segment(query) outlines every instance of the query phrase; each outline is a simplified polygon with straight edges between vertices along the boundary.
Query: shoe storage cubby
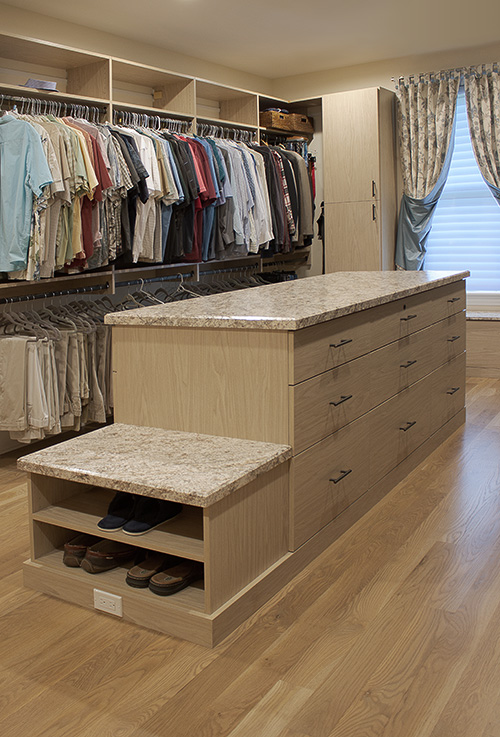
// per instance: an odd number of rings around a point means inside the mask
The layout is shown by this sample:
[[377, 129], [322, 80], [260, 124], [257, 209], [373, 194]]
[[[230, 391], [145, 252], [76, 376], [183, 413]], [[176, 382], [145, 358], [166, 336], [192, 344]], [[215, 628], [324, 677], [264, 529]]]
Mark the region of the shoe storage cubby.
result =
[[[288, 447], [262, 444], [264, 455], [243, 468], [244, 477], [235, 475], [244, 441], [224, 438], [213, 439], [216, 444], [224, 448], [222, 464], [201, 464], [196, 443], [210, 441], [209, 436], [198, 436], [186, 433], [175, 439], [187, 449], [171, 467], [171, 478], [192, 477], [196, 489], [196, 463], [201, 477], [216, 474], [211, 498], [189, 498], [178, 515], [142, 535], [128, 535], [122, 531], [105, 532], [97, 527], [98, 521], [103, 518], [116, 491], [128, 491], [123, 487], [132, 484], [131, 493], [138, 493], [137, 478], [150, 478], [149, 487], [140, 487], [141, 495], [160, 499], [169, 494], [177, 502], [182, 500], [181, 480], [178, 487], [168, 486], [160, 479], [162, 460], [157, 460], [151, 473], [148, 459], [168, 441], [169, 431], [158, 430], [154, 448], [134, 441], [134, 427], [124, 425], [112, 425], [23, 457], [18, 464], [29, 472], [29, 503], [31, 538], [31, 559], [24, 564], [25, 585], [86, 607], [94, 607], [94, 589], [121, 597], [123, 618], [153, 629], [211, 646], [224, 637], [259, 606], [259, 596], [264, 594], [266, 577], [288, 554], [288, 503], [287, 464], [280, 461], [288, 457]], [[126, 584], [126, 565], [96, 574], [63, 565], [63, 545], [82, 533], [131, 545], [141, 552], [155, 551], [202, 563], [204, 577], [171, 596], [160, 596], [147, 589], [136, 589]], [[120, 435], [137, 453], [129, 458], [131, 471], [113, 453], [113, 444]], [[102, 459], [103, 448], [109, 447], [109, 471], [97, 475], [95, 462], [85, 460], [93, 455]], [[115, 476], [112, 468], [121, 468]]]

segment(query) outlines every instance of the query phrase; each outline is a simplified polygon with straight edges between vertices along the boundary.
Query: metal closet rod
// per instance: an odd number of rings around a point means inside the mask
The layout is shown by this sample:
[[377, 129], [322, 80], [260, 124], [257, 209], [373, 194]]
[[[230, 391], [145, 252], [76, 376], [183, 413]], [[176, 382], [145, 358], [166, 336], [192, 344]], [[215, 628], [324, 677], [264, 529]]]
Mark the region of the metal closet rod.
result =
[[22, 103], [23, 107], [20, 114], [24, 114], [24, 106], [26, 105], [32, 114], [45, 114], [49, 113], [58, 117], [65, 116], [69, 113], [77, 117], [80, 117], [97, 122], [99, 113], [106, 112], [107, 108], [95, 105], [90, 106], [77, 103], [65, 102], [55, 99], [48, 99], [0, 94], [0, 109], [5, 101], [18, 103]]
[[39, 294], [22, 295], [11, 297], [0, 298], [0, 304], [7, 304], [55, 297], [89, 293], [97, 291], [103, 291], [109, 289], [110, 285], [108, 281], [103, 284], [87, 286], [69, 289], [38, 293]]
[[189, 132], [191, 124], [190, 120], [179, 119], [157, 115], [153, 115], [118, 109], [113, 109], [113, 123], [118, 124], [131, 125], [145, 127], [149, 127], [158, 130], [162, 127], [167, 128], [179, 133]]
[[257, 261], [255, 264], [249, 264], [228, 268], [199, 271], [200, 276], [219, 274], [232, 273], [244, 271], [251, 271], [261, 267]]
[[173, 275], [153, 277], [144, 279], [139, 279], [123, 281], [116, 281], [115, 286], [116, 288], [147, 284], [147, 283], [183, 280], [185, 278], [189, 278], [195, 275], [195, 271], [191, 271], [186, 273], [180, 273]]

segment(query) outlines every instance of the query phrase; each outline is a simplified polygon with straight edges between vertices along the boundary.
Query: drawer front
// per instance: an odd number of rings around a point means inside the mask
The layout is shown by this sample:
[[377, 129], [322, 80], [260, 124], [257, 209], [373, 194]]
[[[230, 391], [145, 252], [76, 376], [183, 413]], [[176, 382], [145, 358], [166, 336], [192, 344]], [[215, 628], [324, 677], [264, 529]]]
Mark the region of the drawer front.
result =
[[369, 441], [369, 424], [365, 416], [299, 455], [293, 458], [291, 463], [292, 497], [291, 509], [292, 521], [291, 548], [293, 551], [339, 514], [367, 490], [369, 481], [369, 465], [366, 451]]
[[445, 365], [439, 372], [435, 372], [434, 385], [434, 398], [432, 406], [432, 414], [433, 432], [459, 412], [465, 406], [466, 352], [459, 355]]
[[455, 283], [366, 310], [297, 331], [292, 334], [293, 344], [293, 374], [289, 382], [295, 384], [352, 360], [391, 342], [407, 336], [434, 323], [464, 310], [465, 304], [465, 288], [463, 282]]
[[291, 468], [292, 498], [291, 510], [292, 518], [291, 531], [292, 549], [295, 549], [332, 520], [403, 460], [464, 407], [465, 357], [462, 353], [361, 417], [293, 458]]
[[290, 388], [293, 409], [294, 425], [293, 445], [296, 454], [300, 452], [351, 422], [390, 397], [417, 381], [437, 367], [465, 349], [465, 313], [462, 312], [363, 356]]

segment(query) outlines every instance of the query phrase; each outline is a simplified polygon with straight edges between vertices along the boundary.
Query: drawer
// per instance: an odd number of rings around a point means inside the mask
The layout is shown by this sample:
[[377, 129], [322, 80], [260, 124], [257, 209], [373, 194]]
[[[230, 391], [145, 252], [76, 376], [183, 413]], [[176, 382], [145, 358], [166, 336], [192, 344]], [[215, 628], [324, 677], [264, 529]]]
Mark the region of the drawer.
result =
[[359, 357], [382, 346], [418, 331], [436, 322], [462, 311], [465, 306], [465, 289], [463, 281], [411, 296], [406, 299], [396, 301], [296, 331], [292, 335], [293, 354], [291, 384], [295, 384]]
[[370, 435], [372, 439], [369, 453], [370, 457], [371, 484], [375, 483], [402, 461], [430, 436], [432, 424], [431, 411], [433, 401], [434, 375], [430, 374], [420, 381], [385, 402], [370, 414]]
[[294, 457], [291, 462], [291, 482], [292, 486], [291, 505], [291, 549], [294, 550], [339, 514], [367, 490], [369, 482], [369, 465], [366, 450], [369, 446], [369, 423], [364, 416], [306, 451]]
[[435, 372], [434, 385], [434, 398], [431, 410], [432, 414], [433, 431], [435, 431], [459, 412], [465, 406], [465, 378], [466, 354], [463, 352], [452, 360], [445, 364], [439, 372]]
[[296, 454], [300, 452], [351, 422], [401, 390], [415, 382], [465, 349], [465, 313], [462, 312], [365, 355], [290, 388], [293, 411], [293, 445]]

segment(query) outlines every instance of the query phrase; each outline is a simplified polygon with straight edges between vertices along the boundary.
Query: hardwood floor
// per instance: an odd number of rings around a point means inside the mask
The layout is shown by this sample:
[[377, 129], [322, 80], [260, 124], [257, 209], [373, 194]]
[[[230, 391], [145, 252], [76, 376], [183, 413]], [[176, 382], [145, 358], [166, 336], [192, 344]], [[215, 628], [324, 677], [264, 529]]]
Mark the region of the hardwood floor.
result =
[[0, 734], [4, 737], [301, 737], [500, 737], [500, 380], [468, 378], [467, 423], [267, 605], [212, 651], [23, 589], [20, 568], [28, 553], [25, 477], [15, 466], [15, 455], [0, 458], [0, 507], [3, 523], [0, 533]]

